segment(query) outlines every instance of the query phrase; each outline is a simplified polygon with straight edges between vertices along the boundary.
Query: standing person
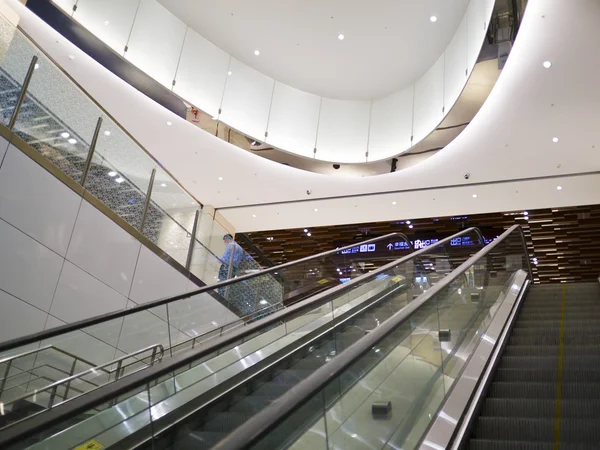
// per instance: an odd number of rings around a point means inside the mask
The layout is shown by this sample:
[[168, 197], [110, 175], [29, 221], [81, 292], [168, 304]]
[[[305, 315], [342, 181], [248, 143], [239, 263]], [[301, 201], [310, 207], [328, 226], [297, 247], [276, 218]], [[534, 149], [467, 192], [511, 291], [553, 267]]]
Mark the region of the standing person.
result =
[[223, 238], [226, 247], [222, 258], [218, 276], [219, 281], [223, 281], [229, 278], [229, 269], [231, 263], [232, 265], [231, 278], [233, 278], [237, 275], [237, 271], [243, 255], [243, 250], [233, 239], [232, 234], [226, 234]]

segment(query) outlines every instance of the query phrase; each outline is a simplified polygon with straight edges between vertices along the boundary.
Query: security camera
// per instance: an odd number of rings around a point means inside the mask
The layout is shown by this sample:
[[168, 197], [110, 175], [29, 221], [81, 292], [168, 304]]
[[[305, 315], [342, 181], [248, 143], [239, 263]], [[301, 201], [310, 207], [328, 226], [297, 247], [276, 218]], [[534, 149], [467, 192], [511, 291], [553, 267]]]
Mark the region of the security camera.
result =
[[340, 167], [340, 165], [338, 164], [333, 164], [333, 168], [336, 170], [338, 170]]
[[306, 193], [307, 195], [311, 195], [312, 191], [309, 189], [307, 189]]
[[470, 174], [469, 173], [465, 173], [464, 175], [464, 179], [468, 180], [470, 178]]

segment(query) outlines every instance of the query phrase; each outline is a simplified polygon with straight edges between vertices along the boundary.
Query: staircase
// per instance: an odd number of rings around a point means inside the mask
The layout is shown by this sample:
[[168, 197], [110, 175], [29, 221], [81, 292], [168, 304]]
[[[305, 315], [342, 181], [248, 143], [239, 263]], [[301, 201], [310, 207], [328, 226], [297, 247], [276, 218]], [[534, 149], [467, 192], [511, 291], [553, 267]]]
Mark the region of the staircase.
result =
[[596, 283], [534, 286], [529, 290], [495, 374], [479, 417], [476, 421], [468, 448], [473, 450], [588, 450], [600, 448], [600, 332], [600, 286]]

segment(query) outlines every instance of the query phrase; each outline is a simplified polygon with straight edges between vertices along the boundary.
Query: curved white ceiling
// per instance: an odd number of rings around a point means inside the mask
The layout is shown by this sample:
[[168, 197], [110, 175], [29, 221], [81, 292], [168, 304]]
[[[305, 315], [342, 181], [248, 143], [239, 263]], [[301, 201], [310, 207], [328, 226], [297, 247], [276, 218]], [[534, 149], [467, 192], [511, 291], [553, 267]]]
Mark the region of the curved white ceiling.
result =
[[[237, 59], [276, 80], [301, 90], [325, 97], [348, 100], [365, 100], [384, 96], [411, 84], [432, 66], [443, 52], [456, 30], [466, 11], [469, 0], [301, 0], [263, 0], [257, 3], [244, 0], [159, 0], [160, 3], [200, 34]], [[432, 14], [438, 18], [436, 23], [429, 22]], [[339, 41], [337, 35], [344, 33], [344, 41]], [[260, 52], [259, 57], [253, 54], [257, 48]]]

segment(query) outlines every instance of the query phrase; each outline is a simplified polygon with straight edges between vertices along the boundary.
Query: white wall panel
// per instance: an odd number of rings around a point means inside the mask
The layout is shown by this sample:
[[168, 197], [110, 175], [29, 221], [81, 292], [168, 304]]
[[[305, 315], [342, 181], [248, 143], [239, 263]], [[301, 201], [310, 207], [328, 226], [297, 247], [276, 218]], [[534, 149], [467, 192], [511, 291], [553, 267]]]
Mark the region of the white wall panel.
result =
[[2, 312], [0, 315], [0, 342], [34, 333], [43, 330], [47, 315], [46, 313], [0, 290], [0, 305]]
[[478, 58], [486, 32], [486, 28], [485, 5], [484, 0], [471, 0], [466, 13], [467, 31], [467, 57], [468, 73], [470, 74]]
[[445, 55], [444, 72], [444, 102], [445, 110], [444, 114], [446, 116], [460, 95], [465, 85], [467, 78], [467, 22], [465, 17], [461, 22], [453, 38], [446, 49]]
[[217, 116], [220, 107], [228, 71], [229, 61], [229, 55], [190, 28], [187, 32], [176, 77], [176, 84], [173, 90], [183, 98], [212, 116]]
[[141, 245], [137, 240], [89, 203], [84, 202], [81, 207], [73, 233], [67, 255], [67, 259], [105, 283], [125, 296], [129, 294], [137, 259]]
[[77, 9], [73, 16], [75, 20], [79, 22], [87, 29], [118, 53], [122, 55], [132, 28], [137, 8], [141, 0], [78, 0]]
[[0, 219], [0, 289], [44, 311], [48, 311], [51, 303], [53, 294], [57, 284], [63, 260], [61, 257], [4, 221]]
[[9, 144], [7, 140], [0, 136], [0, 168], [1, 166]]
[[125, 57], [142, 70], [166, 87], [171, 88], [184, 39], [186, 25], [155, 0], [141, 0], [132, 31]]
[[116, 291], [68, 261], [65, 261], [51, 309], [50, 314], [66, 322], [71, 322], [126, 308], [127, 299]]
[[391, 157], [403, 152], [411, 147], [411, 135], [412, 131], [414, 87], [412, 85], [402, 90], [383, 98], [373, 101], [372, 105], [370, 126], [369, 133], [369, 152], [368, 161], [374, 161]]
[[444, 55], [442, 55], [430, 69], [419, 79], [415, 85], [414, 117], [413, 136], [413, 143], [417, 143], [424, 138], [438, 126], [444, 116], [442, 111], [444, 95], [443, 96], [444, 84]]
[[81, 199], [78, 195], [31, 159], [19, 150], [11, 146], [7, 153], [3, 164], [0, 168], [0, 217], [39, 242], [63, 256], [66, 254], [67, 248], [75, 222]]
[[[155, 310], [158, 308], [154, 308], [149, 311], [132, 315], [125, 317], [121, 333], [118, 344], [118, 348], [126, 353], [130, 353], [145, 347], [155, 344], [162, 344], [165, 348], [169, 347], [169, 333], [165, 319], [165, 314]], [[178, 330], [170, 326], [171, 337], [174, 338], [178, 336]], [[133, 302], [129, 301], [128, 308], [135, 306]], [[159, 308], [164, 311], [165, 305]]]
[[169, 305], [169, 314], [173, 325], [181, 331], [178, 341], [184, 340], [201, 335], [228, 323], [229, 310], [208, 294], [204, 293], [192, 297], [183, 301]]
[[148, 249], [142, 246], [137, 264], [130, 296], [129, 298], [138, 304], [169, 297], [185, 293], [188, 281], [189, 280]]
[[324, 98], [322, 102], [318, 131], [317, 148], [317, 158], [328, 161], [339, 162], [365, 162], [369, 128], [370, 102], [347, 101], [328, 99]]
[[264, 134], [266, 130], [274, 83], [274, 80], [232, 58], [230, 68], [232, 75], [228, 76], [223, 101], [221, 119], [230, 126], [261, 141], [265, 138]]
[[317, 135], [317, 131], [321, 98], [315, 95], [301, 91], [280, 83], [276, 82], [268, 125], [268, 136], [266, 141], [278, 148], [312, 158]]

